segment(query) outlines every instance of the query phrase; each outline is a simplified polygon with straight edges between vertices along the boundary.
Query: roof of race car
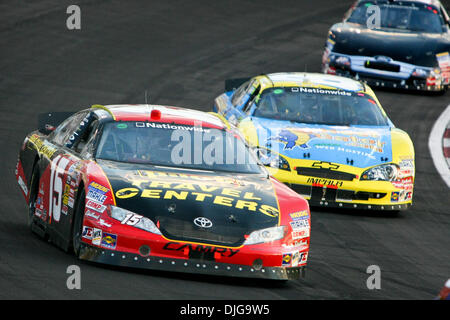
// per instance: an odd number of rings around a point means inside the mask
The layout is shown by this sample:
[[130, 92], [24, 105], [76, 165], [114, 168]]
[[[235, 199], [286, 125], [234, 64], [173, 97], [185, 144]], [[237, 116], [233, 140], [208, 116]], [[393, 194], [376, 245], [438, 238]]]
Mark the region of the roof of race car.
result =
[[[438, 0], [392, 0], [389, 2], [395, 3], [396, 1], [396, 3], [409, 2], [421, 3], [422, 4], [438, 6], [440, 3], [440, 1]], [[359, 0], [359, 2], [379, 2], [376, 0]], [[383, 0], [385, 1], [387, 0]]]
[[[220, 129], [228, 128], [228, 123], [218, 115], [213, 113], [208, 113], [196, 110], [170, 106], [139, 104], [124, 104], [122, 105], [93, 105], [91, 108], [95, 110], [102, 118], [111, 118], [115, 121], [146, 121], [192, 125], [200, 125], [204, 127], [214, 127]], [[155, 116], [154, 110], [158, 111]]]
[[269, 87], [288, 86], [309, 87], [327, 89], [332, 89], [359, 92], [364, 92], [366, 88], [361, 82], [346, 78], [337, 76], [318, 73], [292, 72], [285, 72], [281, 73], [276, 73], [268, 74], [257, 77], [264, 88]]

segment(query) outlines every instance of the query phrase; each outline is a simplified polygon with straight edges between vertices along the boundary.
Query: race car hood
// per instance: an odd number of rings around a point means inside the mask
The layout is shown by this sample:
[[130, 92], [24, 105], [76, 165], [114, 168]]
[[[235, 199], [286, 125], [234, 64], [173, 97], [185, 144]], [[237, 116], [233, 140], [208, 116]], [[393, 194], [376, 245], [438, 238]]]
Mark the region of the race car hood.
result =
[[436, 54], [449, 51], [450, 49], [450, 41], [444, 38], [441, 34], [425, 33], [397, 32], [391, 32], [387, 30], [379, 29], [371, 29], [352, 23], [340, 23], [332, 27], [331, 31], [335, 35], [333, 52], [344, 54], [370, 57], [383, 56], [388, 57], [394, 60], [420, 66], [431, 67], [438, 67]]
[[362, 168], [369, 167], [392, 161], [392, 152], [391, 131], [391, 127], [347, 126], [334, 126], [307, 124], [252, 117], [252, 123], [257, 133], [259, 146], [264, 147], [292, 159], [303, 159], [324, 161], [354, 166]]
[[243, 174], [216, 172], [197, 170], [179, 170], [166, 167], [121, 163], [109, 161], [98, 160], [109, 180], [115, 197], [116, 206], [144, 216], [149, 218], [155, 223], [166, 238], [176, 241], [186, 241], [228, 246], [239, 246], [252, 231], [275, 226], [279, 223], [279, 209], [275, 192], [270, 179], [265, 174]]

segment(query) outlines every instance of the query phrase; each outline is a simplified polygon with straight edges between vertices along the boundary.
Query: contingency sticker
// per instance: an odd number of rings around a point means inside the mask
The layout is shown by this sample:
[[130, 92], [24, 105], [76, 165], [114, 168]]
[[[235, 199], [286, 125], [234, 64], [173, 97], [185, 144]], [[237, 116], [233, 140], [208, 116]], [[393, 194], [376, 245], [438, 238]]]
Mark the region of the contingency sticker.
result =
[[445, 52], [441, 53], [435, 54], [438, 61], [439, 67], [441, 69], [441, 73], [443, 78], [444, 85], [450, 83], [450, 57], [449, 52]]

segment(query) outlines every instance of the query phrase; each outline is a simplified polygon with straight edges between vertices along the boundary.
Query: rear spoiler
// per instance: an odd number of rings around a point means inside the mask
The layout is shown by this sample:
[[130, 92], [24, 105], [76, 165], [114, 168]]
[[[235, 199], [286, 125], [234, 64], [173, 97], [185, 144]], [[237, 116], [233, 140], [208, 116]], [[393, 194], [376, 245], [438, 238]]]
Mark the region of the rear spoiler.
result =
[[232, 91], [236, 89], [240, 86], [247, 81], [251, 79], [250, 77], [246, 78], [242, 78], [226, 79], [225, 82], [225, 92]]
[[41, 133], [48, 134], [52, 132], [56, 127], [69, 117], [75, 113], [76, 112], [48, 112], [46, 113], [42, 113], [38, 114], [38, 129]]

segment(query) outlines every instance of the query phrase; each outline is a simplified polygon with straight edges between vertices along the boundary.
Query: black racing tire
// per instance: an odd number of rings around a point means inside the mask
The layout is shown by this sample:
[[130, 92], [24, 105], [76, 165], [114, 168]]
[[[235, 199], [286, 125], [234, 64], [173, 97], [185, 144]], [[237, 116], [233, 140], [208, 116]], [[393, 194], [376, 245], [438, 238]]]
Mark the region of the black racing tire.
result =
[[39, 170], [38, 163], [36, 163], [33, 169], [33, 172], [31, 178], [31, 182], [29, 187], [30, 193], [29, 199], [27, 223], [28, 227], [32, 230], [32, 226], [35, 213], [37, 197], [39, 192], [39, 185], [40, 175]]
[[85, 209], [85, 191], [83, 187], [78, 197], [75, 208], [74, 213], [72, 228], [72, 246], [75, 256], [79, 257], [81, 245], [82, 232], [84, 215]]

